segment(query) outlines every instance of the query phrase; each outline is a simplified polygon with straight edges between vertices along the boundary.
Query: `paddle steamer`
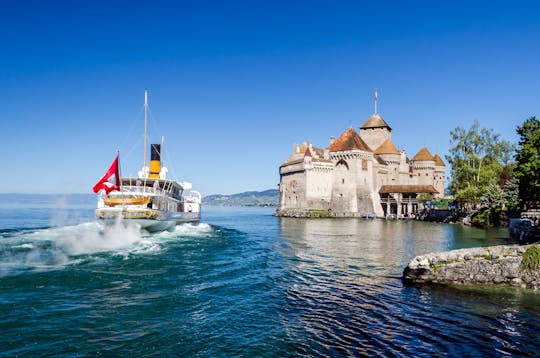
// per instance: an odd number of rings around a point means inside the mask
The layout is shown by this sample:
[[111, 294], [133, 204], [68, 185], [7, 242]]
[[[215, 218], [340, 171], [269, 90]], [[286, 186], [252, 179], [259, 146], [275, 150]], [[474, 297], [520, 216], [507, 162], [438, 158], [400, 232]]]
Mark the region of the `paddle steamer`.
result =
[[119, 154], [115, 159], [107, 172], [103, 177], [94, 187], [94, 193], [102, 193], [98, 198], [97, 208], [95, 213], [97, 219], [111, 224], [119, 220], [133, 223], [150, 232], [170, 230], [180, 223], [201, 221], [201, 197], [200, 193], [192, 189], [192, 184], [187, 182], [178, 182], [167, 178], [167, 167], [162, 167], [161, 158], [161, 150], [164, 144], [151, 144], [151, 150], [150, 167], [146, 167], [146, 136], [148, 105], [148, 95], [145, 89], [144, 114], [144, 165], [137, 177], [120, 177], [119, 162]]

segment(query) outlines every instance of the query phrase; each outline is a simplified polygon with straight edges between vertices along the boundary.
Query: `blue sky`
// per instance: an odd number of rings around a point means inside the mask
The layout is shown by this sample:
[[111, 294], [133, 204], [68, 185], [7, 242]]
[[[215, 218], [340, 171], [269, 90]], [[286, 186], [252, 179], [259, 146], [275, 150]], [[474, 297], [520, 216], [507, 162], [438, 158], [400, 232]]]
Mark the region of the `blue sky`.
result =
[[1, 110], [0, 151], [5, 158], [0, 183], [0, 192], [41, 193], [89, 193], [120, 149], [123, 174], [136, 174], [142, 165], [143, 91], [148, 87], [150, 106], [149, 138], [156, 143], [165, 135], [165, 161], [176, 179], [191, 181], [205, 195], [277, 188], [279, 165], [291, 154], [293, 143], [311, 140], [318, 147], [327, 147], [330, 136], [337, 136], [350, 126], [357, 128], [373, 113], [373, 89], [379, 88], [379, 112], [392, 128], [393, 142], [412, 156], [424, 145], [444, 157], [449, 147], [449, 132], [457, 126], [469, 127], [474, 119], [508, 139], [516, 142], [515, 128], [531, 115], [540, 115], [540, 2], [378, 1], [222, 1], [166, 2], [110, 1], [74, 2], [70, 1], [4, 1], [0, 20], [0, 106]]

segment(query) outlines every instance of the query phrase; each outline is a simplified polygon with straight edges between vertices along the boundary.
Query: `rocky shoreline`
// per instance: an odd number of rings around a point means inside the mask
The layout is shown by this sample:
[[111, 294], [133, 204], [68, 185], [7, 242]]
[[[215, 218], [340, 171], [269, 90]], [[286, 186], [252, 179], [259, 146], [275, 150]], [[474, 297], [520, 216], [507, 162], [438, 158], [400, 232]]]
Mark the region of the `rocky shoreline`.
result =
[[540, 266], [539, 262], [540, 246], [536, 245], [502, 245], [498, 246], [461, 249], [417, 256], [410, 261], [403, 273], [403, 282], [417, 284], [436, 284], [447, 285], [451, 284], [470, 285], [505, 285], [536, 290], [540, 289]]

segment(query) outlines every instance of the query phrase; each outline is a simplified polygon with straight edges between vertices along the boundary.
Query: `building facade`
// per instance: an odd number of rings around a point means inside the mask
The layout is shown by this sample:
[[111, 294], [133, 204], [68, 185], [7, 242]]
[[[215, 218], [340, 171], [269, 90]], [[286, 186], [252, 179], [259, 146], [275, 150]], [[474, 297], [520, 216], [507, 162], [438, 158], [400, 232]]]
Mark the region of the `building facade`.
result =
[[439, 154], [432, 155], [426, 147], [421, 148], [415, 156], [409, 158], [403, 150], [398, 150], [392, 142], [391, 133], [392, 129], [379, 114], [373, 114], [359, 129], [359, 133], [352, 128], [347, 128], [336, 140], [331, 136], [329, 146], [325, 149], [314, 147], [311, 143], [295, 144], [291, 155], [280, 167], [280, 199], [276, 215], [281, 216], [306, 217], [313, 216], [348, 217], [376, 216], [381, 217], [412, 217], [419, 211], [419, 194], [429, 194], [436, 198], [442, 198], [444, 194], [445, 165]]

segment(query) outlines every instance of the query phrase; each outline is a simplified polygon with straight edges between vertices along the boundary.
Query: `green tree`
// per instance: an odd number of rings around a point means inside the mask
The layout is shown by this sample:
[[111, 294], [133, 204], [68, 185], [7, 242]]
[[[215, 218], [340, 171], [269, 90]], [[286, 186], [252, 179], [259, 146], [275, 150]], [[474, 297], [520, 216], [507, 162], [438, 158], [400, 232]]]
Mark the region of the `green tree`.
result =
[[480, 199], [487, 191], [490, 185], [498, 182], [503, 169], [511, 165], [512, 154], [514, 147], [510, 142], [503, 139], [491, 129], [481, 128], [476, 119], [469, 130], [458, 126], [451, 132], [450, 151], [446, 158], [451, 167], [452, 178], [450, 184], [450, 189], [456, 200], [466, 207], [475, 207], [480, 203]]
[[515, 176], [519, 181], [519, 194], [520, 202], [527, 207], [538, 206], [540, 199], [540, 121], [535, 117], [531, 117], [524, 121], [523, 126], [518, 126], [516, 131], [520, 137], [518, 149], [515, 156], [516, 164], [514, 171]]
[[505, 203], [508, 209], [517, 209], [520, 203], [519, 194], [519, 180], [515, 177], [505, 183], [504, 188], [504, 195]]
[[506, 202], [504, 193], [500, 186], [496, 183], [492, 183], [494, 184], [490, 184], [483, 196], [480, 198], [480, 202], [483, 207], [493, 211], [498, 209], [502, 209]]

